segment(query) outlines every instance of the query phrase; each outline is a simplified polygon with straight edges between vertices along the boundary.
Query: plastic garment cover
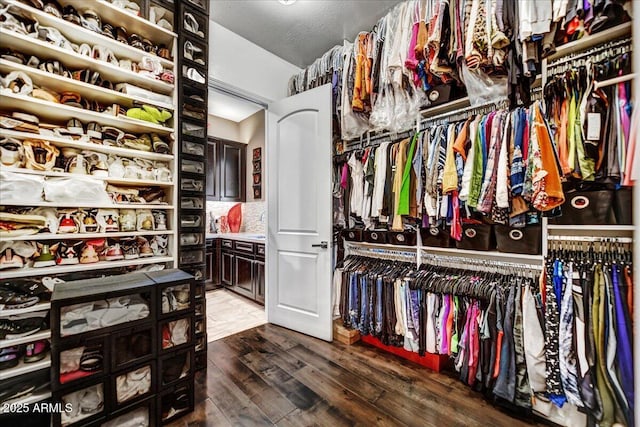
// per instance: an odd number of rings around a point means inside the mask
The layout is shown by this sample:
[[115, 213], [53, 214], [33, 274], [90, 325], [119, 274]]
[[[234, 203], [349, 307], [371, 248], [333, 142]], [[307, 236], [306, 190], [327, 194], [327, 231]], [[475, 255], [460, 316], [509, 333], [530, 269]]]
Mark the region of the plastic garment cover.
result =
[[351, 105], [351, 99], [349, 85], [350, 76], [353, 74], [353, 68], [355, 64], [355, 59], [353, 55], [353, 43], [345, 43], [345, 55], [343, 71], [342, 99], [341, 120], [341, 125], [342, 139], [348, 140], [357, 138], [367, 131], [369, 127], [368, 121], [364, 115], [354, 112]]
[[0, 202], [3, 204], [13, 204], [18, 203], [23, 204], [27, 204], [31, 202], [42, 202], [42, 195], [45, 180], [43, 176], [31, 175], [0, 170]]
[[508, 79], [506, 75], [496, 76], [489, 76], [480, 69], [470, 70], [464, 62], [460, 66], [461, 72], [461, 76], [467, 90], [471, 106], [476, 106], [491, 103], [498, 103], [507, 98], [508, 92]]
[[44, 183], [45, 201], [64, 204], [81, 204], [85, 203], [106, 205], [113, 204], [106, 191], [106, 182], [93, 179], [86, 177], [79, 176], [68, 178], [49, 178]]

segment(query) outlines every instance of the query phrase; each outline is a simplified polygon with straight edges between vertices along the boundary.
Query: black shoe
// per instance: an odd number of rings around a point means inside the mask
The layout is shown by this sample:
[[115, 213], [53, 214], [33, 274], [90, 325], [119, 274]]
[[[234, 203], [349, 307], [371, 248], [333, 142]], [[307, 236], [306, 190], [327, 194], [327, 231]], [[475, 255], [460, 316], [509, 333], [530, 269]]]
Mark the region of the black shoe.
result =
[[43, 324], [43, 318], [36, 317], [34, 318], [29, 318], [14, 320], [0, 319], [0, 339], [15, 339], [24, 337], [35, 333], [41, 329]]
[[30, 307], [38, 303], [40, 299], [36, 296], [31, 296], [23, 295], [12, 290], [6, 287], [0, 287], [0, 309], [9, 310], [16, 309], [20, 309]]

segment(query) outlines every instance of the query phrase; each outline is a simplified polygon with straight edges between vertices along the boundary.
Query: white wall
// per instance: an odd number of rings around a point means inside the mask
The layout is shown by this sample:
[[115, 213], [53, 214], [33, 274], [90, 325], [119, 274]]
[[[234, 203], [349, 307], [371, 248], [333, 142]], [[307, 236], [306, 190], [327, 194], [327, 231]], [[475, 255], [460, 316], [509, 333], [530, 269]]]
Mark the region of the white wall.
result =
[[[266, 111], [262, 110], [255, 113], [242, 121], [238, 123], [240, 132], [240, 141], [247, 143], [246, 158], [246, 202], [265, 200], [266, 189], [264, 183], [264, 169], [265, 137], [265, 117]], [[262, 171], [262, 197], [258, 199], [254, 199], [253, 188], [253, 149], [258, 147], [262, 148], [262, 159], [261, 163]]]
[[208, 136], [210, 136], [237, 142], [244, 142], [240, 136], [240, 129], [238, 123], [215, 116], [211, 115], [208, 116], [207, 131]]
[[275, 101], [286, 97], [289, 78], [302, 69], [276, 56], [262, 48], [214, 22], [210, 20], [209, 33], [209, 71], [210, 77], [219, 82], [266, 102]]

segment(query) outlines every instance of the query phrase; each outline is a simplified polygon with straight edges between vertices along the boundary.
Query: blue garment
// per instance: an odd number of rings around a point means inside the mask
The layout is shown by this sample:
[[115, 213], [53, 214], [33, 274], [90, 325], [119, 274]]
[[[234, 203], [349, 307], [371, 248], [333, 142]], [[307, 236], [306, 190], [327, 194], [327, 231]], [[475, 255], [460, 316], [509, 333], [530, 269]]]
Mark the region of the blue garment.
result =
[[618, 368], [618, 375], [619, 381], [623, 389], [625, 397], [629, 406], [629, 413], [624, 415], [632, 417], [634, 408], [633, 367], [632, 343], [630, 331], [629, 316], [626, 304], [623, 300], [620, 290], [621, 282], [621, 271], [617, 264], [613, 264], [611, 272], [613, 281], [615, 328], [617, 335], [617, 342], [616, 357]]

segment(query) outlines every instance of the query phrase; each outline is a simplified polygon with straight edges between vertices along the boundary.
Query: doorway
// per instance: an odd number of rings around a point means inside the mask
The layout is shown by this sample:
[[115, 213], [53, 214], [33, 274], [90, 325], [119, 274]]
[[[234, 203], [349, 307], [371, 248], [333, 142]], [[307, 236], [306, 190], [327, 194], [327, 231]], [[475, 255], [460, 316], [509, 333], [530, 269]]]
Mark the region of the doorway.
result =
[[211, 342], [266, 323], [264, 299], [266, 285], [264, 279], [266, 246], [266, 187], [263, 179], [265, 142], [265, 105], [229, 91], [210, 87], [209, 102], [207, 161], [208, 167], [207, 184], [207, 340]]

